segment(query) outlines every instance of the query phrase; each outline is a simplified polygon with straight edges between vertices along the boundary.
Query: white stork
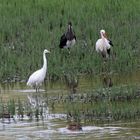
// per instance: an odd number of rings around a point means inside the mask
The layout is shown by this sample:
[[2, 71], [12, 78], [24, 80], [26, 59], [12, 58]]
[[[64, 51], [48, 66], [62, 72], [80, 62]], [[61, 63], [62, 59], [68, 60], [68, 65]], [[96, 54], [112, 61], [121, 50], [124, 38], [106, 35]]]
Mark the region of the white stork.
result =
[[110, 50], [112, 45], [113, 47], [112, 41], [108, 39], [106, 34], [105, 30], [101, 29], [103, 30], [100, 30], [100, 32], [101, 38], [97, 40], [96, 45], [96, 50], [99, 54], [100, 52], [102, 56], [106, 58], [109, 56], [110, 56]]

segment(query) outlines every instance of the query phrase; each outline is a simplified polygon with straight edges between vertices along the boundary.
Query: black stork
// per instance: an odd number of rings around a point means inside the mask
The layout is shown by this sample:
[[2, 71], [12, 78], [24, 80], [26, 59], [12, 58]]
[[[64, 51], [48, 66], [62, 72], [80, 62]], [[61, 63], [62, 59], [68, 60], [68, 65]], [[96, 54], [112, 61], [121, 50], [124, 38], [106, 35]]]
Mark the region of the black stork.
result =
[[76, 37], [72, 27], [72, 23], [70, 21], [68, 24], [68, 28], [66, 32], [61, 36], [59, 47], [62, 49], [63, 48], [68, 48], [70, 51], [70, 49], [74, 44], [75, 46], [76, 41]]

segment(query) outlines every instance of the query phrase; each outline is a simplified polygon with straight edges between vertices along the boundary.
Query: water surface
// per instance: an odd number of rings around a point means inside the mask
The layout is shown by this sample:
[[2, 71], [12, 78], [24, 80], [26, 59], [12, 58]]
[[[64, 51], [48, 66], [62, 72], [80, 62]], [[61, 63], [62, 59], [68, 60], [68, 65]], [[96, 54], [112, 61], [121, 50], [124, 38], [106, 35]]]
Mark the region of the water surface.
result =
[[[124, 121], [126, 120], [107, 123], [98, 123], [86, 124], [82, 123], [82, 131], [71, 131], [67, 129], [67, 121], [65, 112], [63, 110], [59, 111], [59, 107], [53, 113], [50, 108], [46, 108], [43, 120], [39, 118], [38, 122], [34, 117], [32, 121], [25, 115], [23, 120], [14, 115], [15, 120], [11, 119], [10, 122], [6, 119], [4, 120], [0, 119], [0, 139], [3, 140], [33, 140], [31, 139], [38, 140], [60, 140], [64, 139], [83, 140], [87, 139], [90, 140], [102, 140], [100, 139], [108, 140], [112, 140], [119, 139], [126, 140], [130, 139], [135, 140], [140, 139], [140, 120]], [[17, 99], [19, 98], [26, 101], [27, 100], [34, 99], [35, 90], [30, 88], [26, 86], [26, 83], [11, 83], [9, 84], [1, 84], [0, 91], [0, 97], [5, 101], [11, 99]], [[79, 94], [84, 91], [87, 91], [102, 87], [103, 87], [102, 79], [102, 75], [98, 76], [85, 76], [79, 79], [79, 84], [77, 88], [77, 93]], [[49, 82], [42, 87], [39, 94], [47, 93], [48, 98], [49, 97], [60, 94], [68, 94], [69, 90], [63, 81], [57, 81], [55, 82]], [[117, 75], [119, 74], [115, 74], [111, 77], [113, 82], [113, 86], [125, 85], [132, 84], [140, 84], [140, 72], [134, 72], [136, 73]]]

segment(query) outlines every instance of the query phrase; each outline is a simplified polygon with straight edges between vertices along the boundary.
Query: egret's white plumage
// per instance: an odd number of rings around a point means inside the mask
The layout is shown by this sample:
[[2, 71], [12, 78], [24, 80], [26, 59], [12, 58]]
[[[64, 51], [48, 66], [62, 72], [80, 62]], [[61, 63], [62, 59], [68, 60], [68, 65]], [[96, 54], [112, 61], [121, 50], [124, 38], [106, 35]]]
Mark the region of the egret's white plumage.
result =
[[45, 78], [47, 70], [47, 60], [45, 55], [46, 53], [50, 53], [46, 48], [43, 53], [43, 61], [44, 63], [42, 68], [36, 71], [30, 76], [28, 80], [27, 85], [35, 88], [36, 90], [37, 91], [38, 91], [41, 85]]
[[110, 50], [111, 46], [113, 46], [112, 42], [108, 39], [107, 39], [106, 35], [105, 30], [100, 30], [100, 32], [101, 38], [97, 40], [96, 45], [96, 50], [97, 52], [102, 54], [103, 57], [108, 57], [109, 54], [110, 56]]

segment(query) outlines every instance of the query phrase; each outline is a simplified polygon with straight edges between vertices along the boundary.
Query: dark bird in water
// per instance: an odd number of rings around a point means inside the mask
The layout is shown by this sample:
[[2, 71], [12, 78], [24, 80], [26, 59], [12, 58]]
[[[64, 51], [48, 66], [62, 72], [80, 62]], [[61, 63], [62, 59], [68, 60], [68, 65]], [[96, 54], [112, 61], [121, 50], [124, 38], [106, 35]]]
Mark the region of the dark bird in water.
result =
[[97, 40], [96, 45], [96, 50], [99, 54], [100, 52], [102, 56], [106, 58], [106, 57], [110, 56], [110, 50], [112, 45], [113, 47], [113, 44], [111, 40], [107, 38], [107, 36], [105, 30], [100, 30], [100, 32], [101, 38]]
[[59, 46], [62, 50], [62, 48], [66, 48], [70, 49], [70, 47], [72, 47], [76, 42], [76, 37], [72, 27], [72, 23], [70, 21], [68, 24], [68, 28], [66, 32], [67, 33], [64, 33], [61, 37]]
[[81, 131], [82, 129], [82, 128], [81, 124], [74, 122], [76, 123], [72, 122], [74, 123], [70, 123], [67, 127], [67, 129], [71, 130], [72, 131]]

